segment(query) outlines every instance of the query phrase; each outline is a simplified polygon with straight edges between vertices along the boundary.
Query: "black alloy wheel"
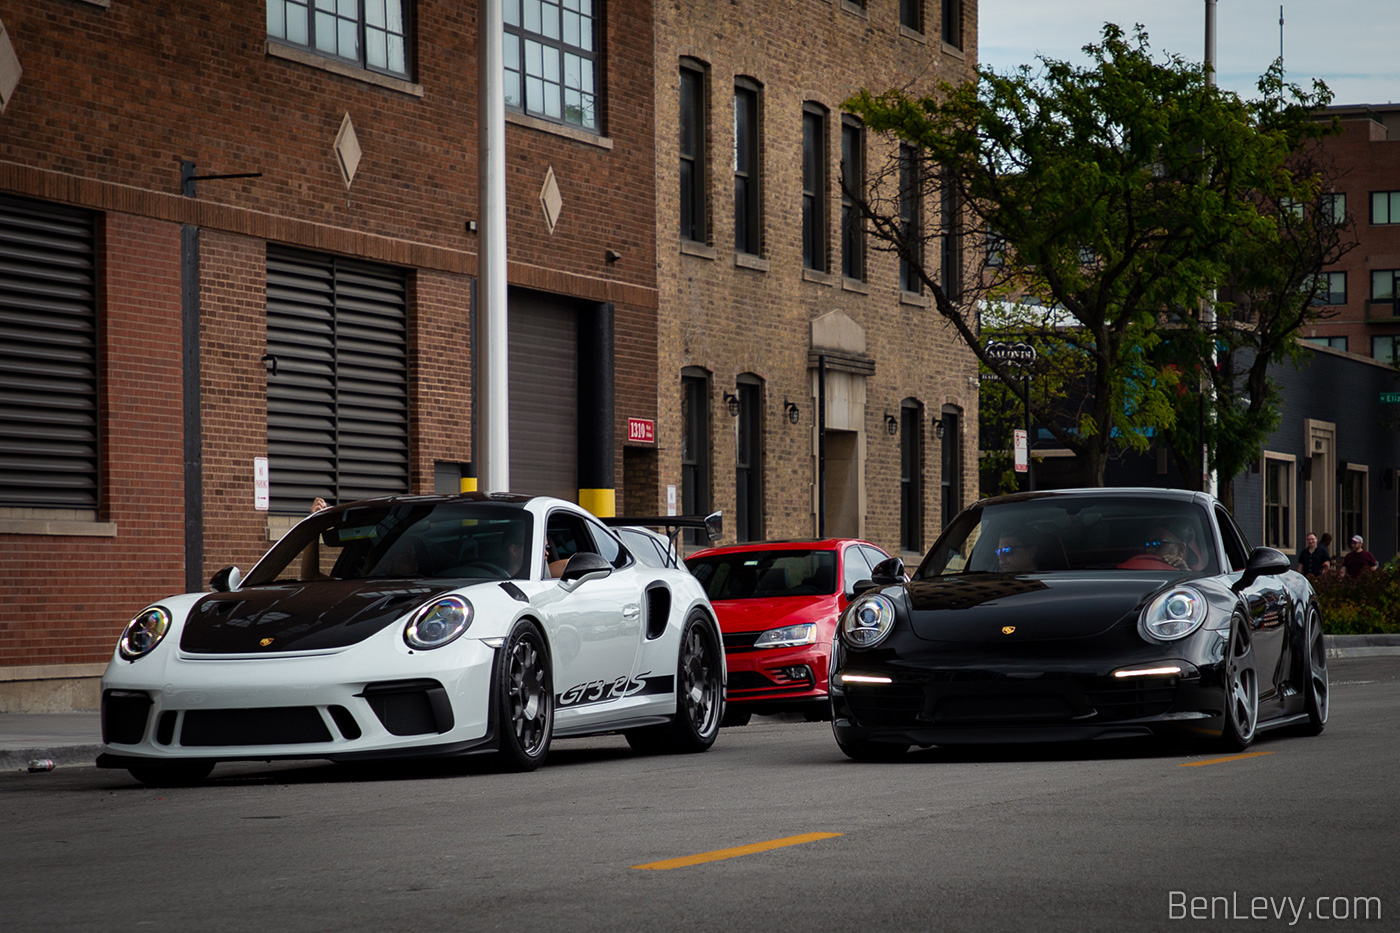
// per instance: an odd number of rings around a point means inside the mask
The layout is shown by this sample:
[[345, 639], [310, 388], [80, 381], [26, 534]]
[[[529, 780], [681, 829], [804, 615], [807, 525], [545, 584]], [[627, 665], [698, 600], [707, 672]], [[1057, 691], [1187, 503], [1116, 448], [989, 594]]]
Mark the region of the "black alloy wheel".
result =
[[724, 714], [723, 660], [719, 640], [709, 619], [697, 609], [688, 617], [682, 632], [676, 675], [677, 689], [677, 709], [673, 720], [668, 724], [631, 730], [625, 734], [629, 744], [634, 750], [645, 753], [691, 753], [706, 751], [715, 742]]
[[1235, 751], [1246, 749], [1255, 737], [1258, 718], [1258, 681], [1252, 653], [1252, 644], [1243, 619], [1237, 617], [1231, 633], [1231, 638], [1225, 665], [1224, 722], [1221, 739], [1226, 748]]
[[1303, 686], [1307, 719], [1303, 732], [1308, 735], [1319, 735], [1327, 724], [1330, 701], [1330, 688], [1324, 635], [1318, 610], [1314, 607], [1309, 608], [1305, 633], [1304, 668], [1305, 680]]
[[532, 623], [522, 620], [515, 625], [503, 646], [497, 688], [501, 756], [506, 766], [515, 771], [534, 771], [545, 760], [551, 743], [554, 711], [550, 663], [543, 637]]

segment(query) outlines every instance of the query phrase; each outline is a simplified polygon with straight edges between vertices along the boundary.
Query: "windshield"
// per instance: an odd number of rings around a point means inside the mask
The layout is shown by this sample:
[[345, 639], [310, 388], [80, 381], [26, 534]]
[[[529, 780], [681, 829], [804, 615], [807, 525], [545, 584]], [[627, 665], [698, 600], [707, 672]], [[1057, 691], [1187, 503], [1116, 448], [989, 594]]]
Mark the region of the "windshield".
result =
[[1109, 569], [1220, 572], [1208, 514], [1194, 503], [1140, 496], [1046, 497], [991, 504], [966, 510], [943, 534], [917, 570], [915, 580], [956, 574], [993, 572], [1026, 573]]
[[247, 577], [244, 586], [278, 583], [387, 578], [420, 578], [486, 580], [524, 579], [528, 577], [532, 516], [519, 507], [469, 502], [409, 502], [392, 504], [338, 508], [315, 513], [295, 527], [268, 552]]
[[757, 550], [692, 557], [686, 561], [687, 565], [704, 587], [710, 600], [720, 600], [825, 595], [836, 593], [836, 553], [830, 550]]

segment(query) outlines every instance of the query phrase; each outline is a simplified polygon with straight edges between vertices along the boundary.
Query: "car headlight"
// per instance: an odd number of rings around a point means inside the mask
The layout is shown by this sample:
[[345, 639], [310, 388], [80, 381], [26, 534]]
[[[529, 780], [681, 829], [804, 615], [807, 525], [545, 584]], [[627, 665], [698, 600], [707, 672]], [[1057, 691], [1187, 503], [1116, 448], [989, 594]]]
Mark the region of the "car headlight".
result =
[[1181, 586], [1170, 589], [1156, 596], [1141, 614], [1140, 629], [1145, 636], [1153, 640], [1168, 641], [1180, 639], [1194, 632], [1205, 620], [1208, 609], [1207, 601], [1200, 592], [1193, 588]]
[[141, 612], [127, 624], [120, 638], [118, 647], [120, 656], [129, 661], [134, 661], [150, 653], [161, 641], [169, 629], [172, 615], [162, 606], [153, 606]]
[[473, 607], [466, 599], [455, 596], [447, 596], [429, 602], [415, 611], [404, 630], [404, 640], [412, 648], [426, 650], [442, 647], [454, 640], [467, 630], [473, 619]]
[[879, 644], [887, 636], [893, 625], [895, 617], [895, 606], [889, 598], [882, 595], [875, 594], [862, 597], [848, 607], [840, 622], [840, 634], [848, 645], [857, 648], [868, 648]]
[[754, 648], [766, 648], [791, 647], [814, 644], [817, 638], [817, 626], [813, 623], [806, 623], [768, 630], [761, 634], [754, 644]]

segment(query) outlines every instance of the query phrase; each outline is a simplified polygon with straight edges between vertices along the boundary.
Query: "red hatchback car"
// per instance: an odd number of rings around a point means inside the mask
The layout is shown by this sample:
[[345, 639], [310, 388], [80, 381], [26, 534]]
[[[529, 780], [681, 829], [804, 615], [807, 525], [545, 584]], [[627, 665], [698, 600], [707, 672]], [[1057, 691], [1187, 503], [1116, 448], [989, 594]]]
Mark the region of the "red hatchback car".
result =
[[724, 724], [744, 725], [754, 713], [802, 710], [812, 721], [829, 718], [828, 689], [828, 663], [838, 617], [852, 597], [855, 582], [871, 579], [873, 566], [889, 557], [881, 548], [859, 539], [836, 539], [748, 543], [702, 550], [687, 558], [686, 564], [703, 585], [720, 621], [728, 667], [728, 704]]

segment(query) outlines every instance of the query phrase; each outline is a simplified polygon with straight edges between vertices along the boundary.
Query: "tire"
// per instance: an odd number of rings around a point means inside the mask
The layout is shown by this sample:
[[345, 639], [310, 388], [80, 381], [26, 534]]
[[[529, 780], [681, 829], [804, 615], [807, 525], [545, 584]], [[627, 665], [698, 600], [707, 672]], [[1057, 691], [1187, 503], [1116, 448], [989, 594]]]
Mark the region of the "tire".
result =
[[828, 722], [832, 720], [831, 705], [828, 699], [818, 703], [810, 704], [803, 709], [804, 721], [811, 723], [820, 722]]
[[741, 727], [749, 724], [753, 715], [752, 711], [742, 706], [727, 704], [721, 723], [721, 727]]
[[195, 786], [203, 782], [213, 770], [215, 763], [211, 761], [183, 761], [132, 767], [128, 768], [130, 775], [137, 781], [150, 787], [163, 788]]
[[1304, 650], [1304, 680], [1301, 686], [1304, 693], [1304, 708], [1308, 718], [1301, 731], [1307, 735], [1319, 735], [1327, 724], [1330, 702], [1330, 685], [1327, 667], [1325, 640], [1320, 618], [1317, 610], [1314, 606], [1308, 612]]
[[887, 743], [859, 740], [844, 742], [838, 739], [837, 743], [841, 751], [852, 760], [860, 762], [894, 762], [906, 758], [909, 746], [896, 743]]
[[688, 618], [682, 631], [676, 675], [676, 714], [669, 724], [627, 731], [626, 738], [632, 749], [645, 754], [668, 753], [693, 753], [706, 751], [715, 742], [724, 714], [723, 656], [712, 625], [702, 612], [694, 611]]
[[1238, 751], [1246, 749], [1255, 738], [1258, 719], [1258, 681], [1252, 653], [1252, 644], [1247, 634], [1243, 620], [1237, 619], [1233, 628], [1225, 665], [1224, 711], [1221, 741], [1227, 750]]
[[507, 769], [520, 772], [533, 771], [545, 761], [551, 744], [554, 712], [551, 665], [543, 637], [533, 623], [523, 620], [516, 624], [503, 645], [495, 691], [500, 735], [500, 759]]

